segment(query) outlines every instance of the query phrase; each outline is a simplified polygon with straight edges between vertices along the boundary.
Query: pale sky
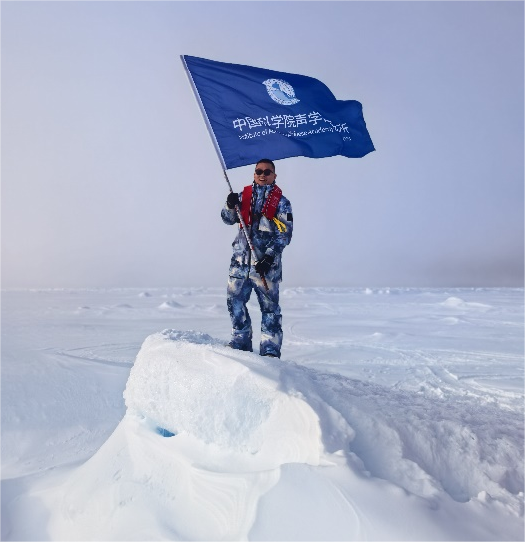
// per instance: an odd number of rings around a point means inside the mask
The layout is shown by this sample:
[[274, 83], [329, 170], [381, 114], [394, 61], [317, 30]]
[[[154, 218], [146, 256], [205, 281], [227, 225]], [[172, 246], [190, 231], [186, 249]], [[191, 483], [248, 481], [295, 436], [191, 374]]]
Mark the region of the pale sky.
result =
[[[524, 250], [524, 2], [486, 1], [188, 2], [1, 2], [2, 287], [225, 286], [235, 229], [223, 224], [219, 214], [229, 190], [180, 60], [181, 54], [311, 76], [323, 81], [340, 100], [360, 100], [376, 151], [360, 159], [337, 157], [320, 159], [292, 158], [276, 162], [277, 181], [294, 207], [294, 238], [283, 254], [283, 287], [302, 286], [523, 286]], [[252, 182], [252, 165], [228, 171], [235, 190]]]

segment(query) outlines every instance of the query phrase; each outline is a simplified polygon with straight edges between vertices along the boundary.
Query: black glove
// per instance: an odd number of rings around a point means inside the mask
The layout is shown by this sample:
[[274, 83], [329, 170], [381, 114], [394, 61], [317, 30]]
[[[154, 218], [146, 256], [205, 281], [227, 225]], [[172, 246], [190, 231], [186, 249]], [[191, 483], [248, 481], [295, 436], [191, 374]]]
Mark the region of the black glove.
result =
[[259, 260], [255, 266], [255, 271], [261, 275], [264, 275], [269, 271], [274, 260], [274, 257], [270, 255], [264, 255], [264, 256], [260, 261]]
[[232, 192], [228, 195], [227, 200], [227, 206], [229, 209], [233, 209], [236, 205], [240, 205], [239, 195], [235, 192]]

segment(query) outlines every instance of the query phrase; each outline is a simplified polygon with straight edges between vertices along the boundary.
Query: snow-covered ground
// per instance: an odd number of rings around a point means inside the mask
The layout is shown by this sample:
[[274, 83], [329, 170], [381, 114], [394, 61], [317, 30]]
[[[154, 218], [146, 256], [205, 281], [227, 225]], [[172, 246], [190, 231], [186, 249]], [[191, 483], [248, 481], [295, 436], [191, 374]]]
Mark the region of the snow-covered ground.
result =
[[[281, 361], [225, 348], [230, 328], [223, 289], [149, 289], [3, 291], [2, 300], [2, 540], [523, 540], [523, 289], [361, 289], [295, 288], [282, 290], [285, 339]], [[256, 327], [261, 321], [254, 300], [251, 313]]]

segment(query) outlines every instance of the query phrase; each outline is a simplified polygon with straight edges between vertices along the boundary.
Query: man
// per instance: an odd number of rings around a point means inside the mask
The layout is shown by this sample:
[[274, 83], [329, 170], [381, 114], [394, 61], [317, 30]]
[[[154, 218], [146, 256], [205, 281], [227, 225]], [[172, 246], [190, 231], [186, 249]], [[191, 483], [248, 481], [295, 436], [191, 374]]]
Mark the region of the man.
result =
[[279, 284], [282, 279], [282, 269], [281, 258], [283, 250], [292, 238], [293, 224], [292, 208], [289, 200], [283, 196], [281, 190], [276, 184], [275, 164], [270, 159], [261, 159], [255, 166], [254, 183], [245, 187], [241, 193], [231, 192], [221, 213], [222, 220], [229, 226], [240, 222], [235, 207], [239, 209], [247, 228], [248, 233], [255, 251], [257, 262], [253, 257], [241, 225], [234, 241], [227, 292], [227, 304], [233, 326], [230, 346], [235, 349], [252, 351], [252, 326], [247, 304], [253, 288], [257, 296], [262, 315], [261, 328], [260, 355], [280, 358], [283, 334], [281, 311], [279, 304]]

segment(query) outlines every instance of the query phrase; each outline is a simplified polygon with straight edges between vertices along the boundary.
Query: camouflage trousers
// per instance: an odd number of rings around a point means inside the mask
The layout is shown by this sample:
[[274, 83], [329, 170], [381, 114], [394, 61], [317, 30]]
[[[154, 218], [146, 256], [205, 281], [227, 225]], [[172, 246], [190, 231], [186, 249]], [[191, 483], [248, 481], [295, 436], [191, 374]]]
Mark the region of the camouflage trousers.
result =
[[245, 279], [229, 277], [227, 292], [227, 304], [232, 323], [232, 334], [230, 346], [240, 350], [252, 351], [252, 328], [251, 319], [247, 307], [252, 291], [256, 293], [262, 315], [261, 324], [260, 355], [272, 355], [280, 358], [283, 335], [281, 310], [279, 304], [279, 282], [267, 282], [270, 291], [266, 291], [260, 276], [251, 276]]

